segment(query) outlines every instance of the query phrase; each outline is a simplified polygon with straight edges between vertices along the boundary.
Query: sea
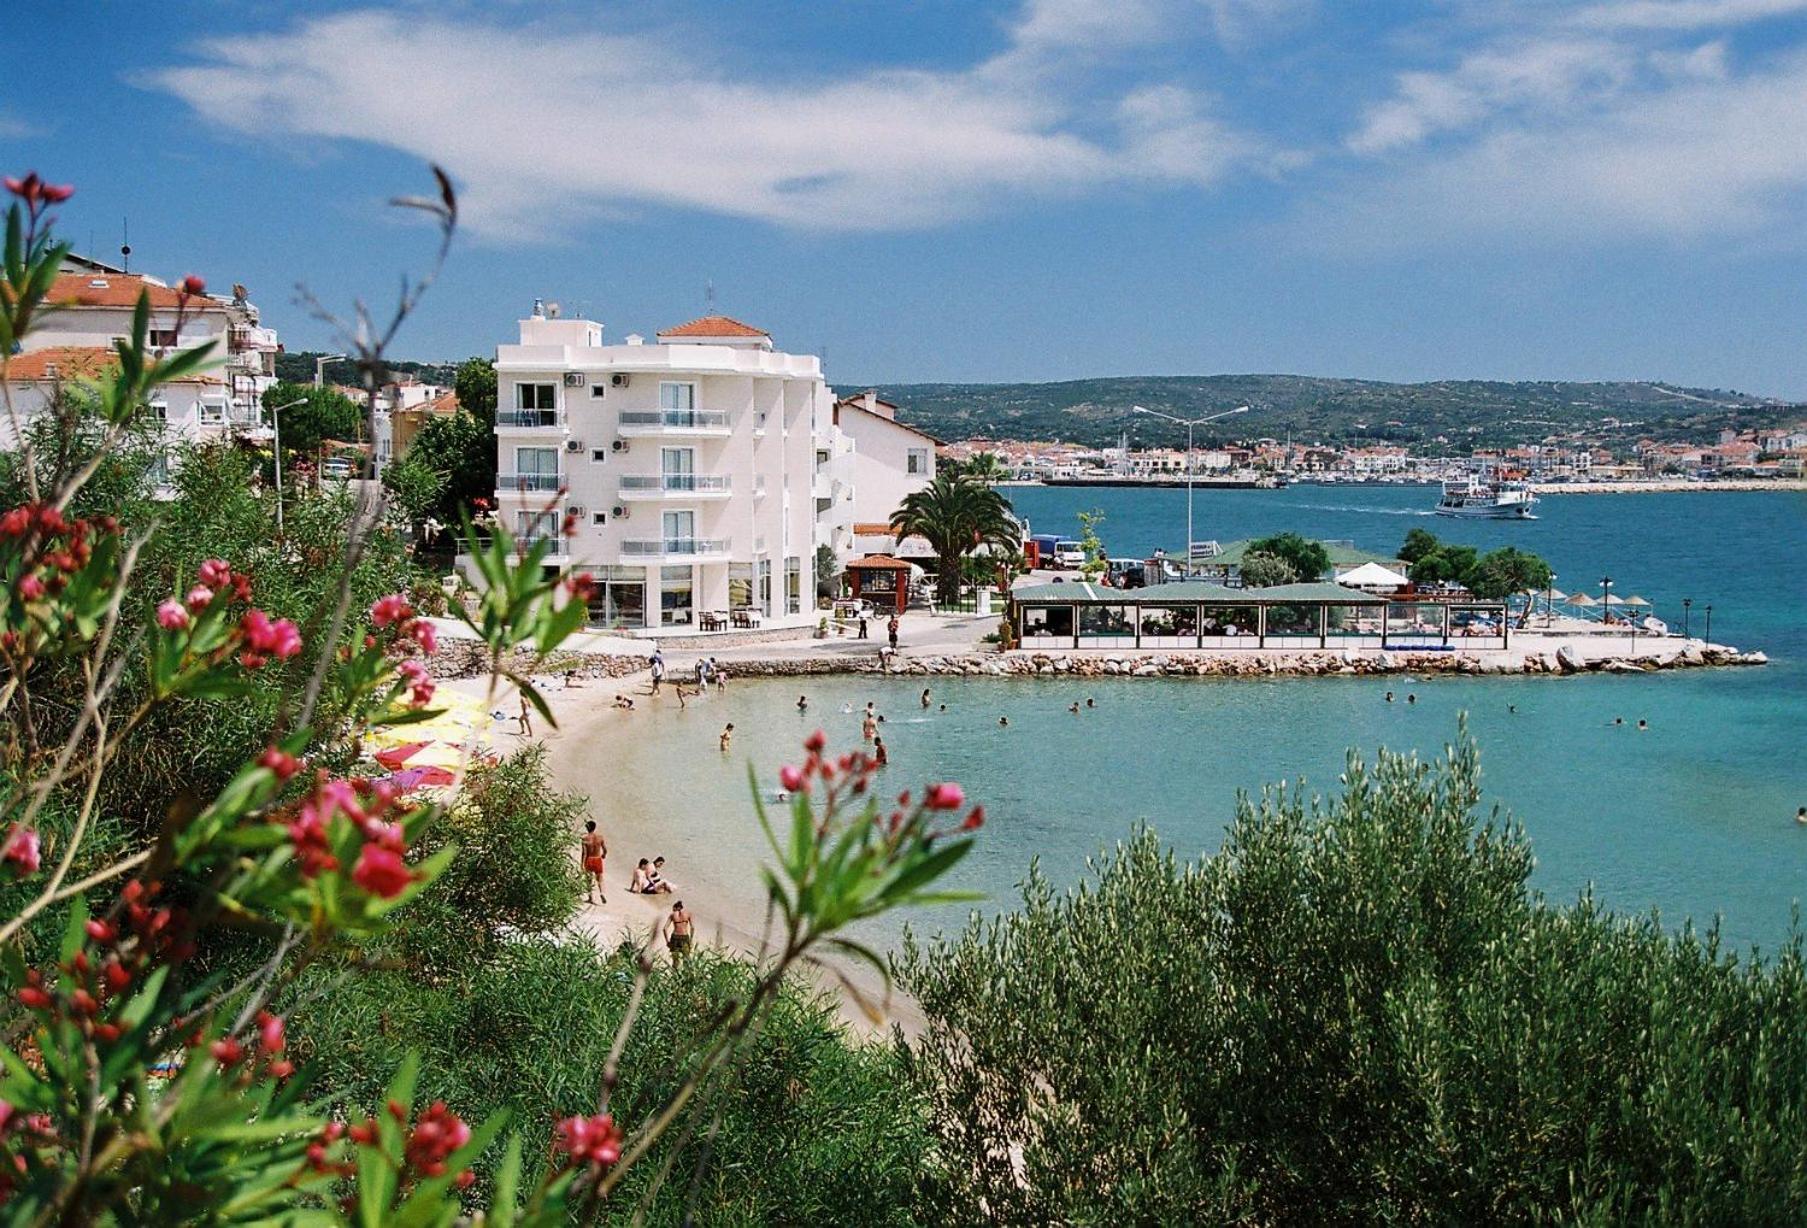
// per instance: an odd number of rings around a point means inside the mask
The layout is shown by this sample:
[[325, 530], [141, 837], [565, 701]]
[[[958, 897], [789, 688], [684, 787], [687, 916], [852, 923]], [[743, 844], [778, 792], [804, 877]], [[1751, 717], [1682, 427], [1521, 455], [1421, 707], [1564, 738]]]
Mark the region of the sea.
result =
[[[751, 807], [818, 725], [842, 748], [859, 744], [859, 710], [871, 700], [885, 716], [887, 790], [956, 779], [989, 815], [977, 847], [955, 874], [956, 885], [983, 893], [982, 911], [1011, 908], [1032, 861], [1058, 884], [1078, 884], [1092, 859], [1144, 823], [1187, 857], [1217, 849], [1239, 795], [1284, 781], [1317, 795], [1335, 794], [1348, 752], [1371, 756], [1378, 747], [1436, 758], [1465, 727], [1480, 749], [1488, 807], [1524, 826], [1537, 860], [1532, 884], [1552, 902], [1570, 902], [1586, 889], [1618, 914], [1656, 914], [1666, 926], [1718, 924], [1732, 948], [1772, 950], [1788, 937], [1807, 884], [1807, 830], [1793, 816], [1807, 801], [1807, 493], [1721, 493], [1545, 496], [1534, 521], [1488, 522], [1434, 517], [1435, 490], [1421, 487], [1296, 486], [1276, 491], [1197, 491], [1194, 538], [1225, 541], [1290, 530], [1390, 555], [1412, 527], [1485, 550], [1512, 543], [1550, 561], [1560, 590], [1642, 595], [1661, 619], [1693, 633], [1769, 654], [1769, 666], [1676, 671], [1641, 676], [1198, 679], [884, 679], [862, 676], [735, 681], [726, 695], [624, 718], [653, 725], [652, 736], [613, 740], [587, 784], [595, 813], [657, 815], [660, 848], [618, 850], [634, 857], [663, 854], [686, 891], [752, 902], [764, 849]], [[1112, 556], [1182, 551], [1186, 512], [1184, 489], [1020, 487], [1006, 491], [1036, 532], [1077, 534], [1080, 510], [1102, 511], [1101, 535]], [[904, 919], [921, 932], [958, 927], [967, 907], [945, 906], [868, 928], [873, 941], [895, 942]], [[737, 726], [731, 752], [720, 754], [715, 738], [725, 722]]]

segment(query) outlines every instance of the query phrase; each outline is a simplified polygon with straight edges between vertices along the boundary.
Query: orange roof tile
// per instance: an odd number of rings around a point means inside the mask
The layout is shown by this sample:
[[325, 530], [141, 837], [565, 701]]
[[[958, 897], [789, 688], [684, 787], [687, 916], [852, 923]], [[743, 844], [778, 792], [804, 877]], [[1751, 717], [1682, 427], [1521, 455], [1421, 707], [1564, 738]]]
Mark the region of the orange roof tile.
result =
[[[140, 275], [86, 273], [58, 275], [48, 296], [50, 303], [66, 306], [119, 308], [130, 308], [135, 306], [141, 290], [149, 293], [151, 306], [155, 308], [175, 308], [181, 298], [174, 288], [153, 283]], [[224, 304], [204, 296], [189, 301], [189, 310], [224, 310]]]
[[892, 536], [892, 530], [889, 524], [884, 522], [858, 522], [853, 525], [853, 533], [857, 536]]
[[913, 565], [888, 555], [874, 554], [851, 561], [845, 566], [849, 569], [876, 570], [908, 570]]
[[693, 320], [670, 329], [662, 330], [656, 335], [660, 338], [678, 337], [770, 337], [765, 331], [722, 315], [712, 315]]
[[[48, 347], [13, 355], [7, 365], [7, 379], [11, 382], [45, 381], [63, 379], [98, 379], [110, 372], [116, 364], [116, 351], [109, 347]], [[216, 385], [225, 383], [218, 375], [200, 373], [171, 383]]]

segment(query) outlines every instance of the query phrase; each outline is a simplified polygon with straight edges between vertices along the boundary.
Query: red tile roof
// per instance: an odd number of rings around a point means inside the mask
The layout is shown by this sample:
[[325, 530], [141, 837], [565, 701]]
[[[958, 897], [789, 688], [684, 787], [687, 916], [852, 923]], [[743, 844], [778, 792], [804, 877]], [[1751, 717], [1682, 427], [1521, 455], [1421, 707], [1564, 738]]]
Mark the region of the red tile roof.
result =
[[[50, 303], [67, 306], [118, 308], [131, 308], [136, 304], [140, 291], [148, 291], [151, 306], [157, 308], [175, 308], [180, 297], [175, 289], [149, 281], [141, 275], [84, 273], [58, 275], [48, 296]], [[206, 296], [189, 301], [189, 310], [223, 310], [224, 304]]]
[[857, 536], [892, 536], [892, 530], [887, 522], [856, 522], [853, 526], [853, 533]]
[[888, 555], [874, 554], [851, 561], [846, 565], [847, 569], [874, 570], [909, 570], [913, 565]]
[[[97, 379], [106, 375], [116, 365], [116, 351], [109, 347], [49, 347], [13, 355], [7, 365], [7, 379], [11, 382], [42, 381], [64, 379]], [[186, 384], [223, 384], [224, 380], [216, 375], [202, 373], [172, 382]]]
[[696, 319], [672, 328], [661, 331], [656, 335], [660, 338], [675, 337], [770, 337], [765, 331], [725, 316], [713, 315]]

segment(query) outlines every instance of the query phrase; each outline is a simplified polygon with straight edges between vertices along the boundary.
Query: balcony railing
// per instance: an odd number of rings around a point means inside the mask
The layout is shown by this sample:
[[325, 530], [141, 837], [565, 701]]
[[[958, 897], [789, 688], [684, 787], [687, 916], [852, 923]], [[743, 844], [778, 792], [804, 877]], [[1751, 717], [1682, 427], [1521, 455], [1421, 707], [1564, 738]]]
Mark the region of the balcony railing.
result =
[[556, 410], [522, 409], [499, 410], [496, 415], [497, 426], [523, 428], [553, 428], [562, 426], [562, 417]]
[[731, 489], [729, 476], [686, 474], [667, 474], [639, 475], [622, 475], [619, 480], [619, 488], [625, 492], [657, 491], [680, 493], [728, 493]]
[[556, 473], [531, 473], [521, 474], [499, 473], [496, 480], [496, 488], [499, 492], [522, 491], [556, 491], [564, 484], [564, 475]]
[[725, 411], [689, 410], [626, 410], [619, 414], [620, 427], [676, 431], [691, 430], [724, 430], [730, 427], [729, 414]]
[[621, 542], [621, 555], [626, 556], [651, 557], [664, 556], [713, 556], [726, 555], [730, 548], [730, 539], [714, 538], [679, 537], [655, 539], [628, 539]]

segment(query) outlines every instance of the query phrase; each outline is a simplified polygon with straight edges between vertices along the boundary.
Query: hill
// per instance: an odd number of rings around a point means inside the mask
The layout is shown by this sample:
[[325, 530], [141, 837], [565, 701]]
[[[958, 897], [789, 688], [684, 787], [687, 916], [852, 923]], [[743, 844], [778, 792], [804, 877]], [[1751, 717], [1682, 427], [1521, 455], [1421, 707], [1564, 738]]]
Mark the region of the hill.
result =
[[[426, 383], [450, 385], [458, 364], [395, 360], [388, 363], [392, 376], [399, 379], [412, 377]], [[314, 377], [316, 359], [326, 356], [325, 352], [307, 351], [277, 353], [275, 366], [277, 378], [296, 383], [311, 383]], [[337, 363], [327, 366], [324, 374], [328, 382], [351, 383], [354, 379], [354, 371], [349, 364]]]
[[1143, 447], [1184, 443], [1184, 429], [1129, 410], [1133, 404], [1191, 419], [1248, 404], [1249, 413], [1200, 428], [1197, 443], [1268, 437], [1337, 444], [1394, 443], [1428, 454], [1570, 436], [1614, 446], [1645, 437], [1679, 441], [1709, 441], [1725, 428], [1742, 429], [1797, 419], [1807, 412], [1801, 405], [1734, 392], [1642, 382], [1535, 382], [1445, 381], [1410, 384], [1286, 375], [1222, 375], [1198, 377], [1116, 377], [1049, 383], [879, 385], [879, 393], [900, 406], [904, 420], [942, 438], [1059, 439], [1098, 445], [1115, 442], [1123, 431]]

